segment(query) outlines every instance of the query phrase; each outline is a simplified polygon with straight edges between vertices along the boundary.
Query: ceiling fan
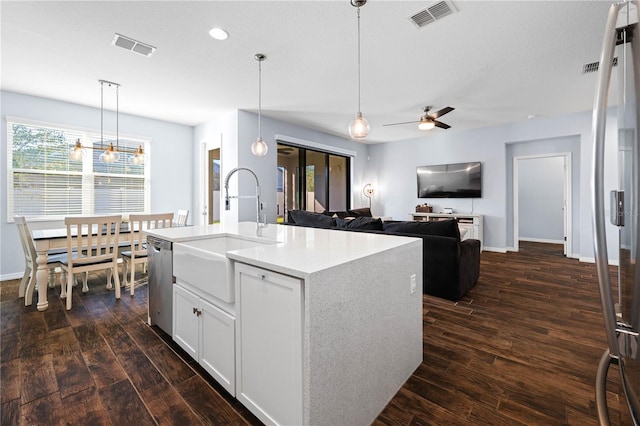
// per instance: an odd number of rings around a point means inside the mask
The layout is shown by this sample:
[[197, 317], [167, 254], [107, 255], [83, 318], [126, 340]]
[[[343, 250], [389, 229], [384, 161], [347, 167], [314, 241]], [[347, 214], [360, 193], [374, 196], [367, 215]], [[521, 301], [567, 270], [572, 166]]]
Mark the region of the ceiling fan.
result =
[[413, 121], [396, 123], [386, 124], [382, 126], [388, 126], [408, 124], [419, 123], [418, 128], [421, 130], [428, 130], [437, 127], [445, 129], [452, 127], [442, 122], [437, 121], [438, 118], [456, 109], [451, 107], [446, 107], [436, 112], [430, 114], [431, 106], [426, 106], [423, 108], [424, 114], [420, 117], [419, 121]]

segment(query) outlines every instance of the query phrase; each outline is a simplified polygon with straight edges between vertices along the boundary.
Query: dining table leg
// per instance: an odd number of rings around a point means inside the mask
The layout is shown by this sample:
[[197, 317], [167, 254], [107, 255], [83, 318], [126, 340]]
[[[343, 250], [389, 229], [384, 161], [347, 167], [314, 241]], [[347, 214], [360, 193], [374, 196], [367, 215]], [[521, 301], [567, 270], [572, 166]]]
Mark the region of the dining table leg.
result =
[[38, 290], [38, 300], [37, 307], [38, 311], [43, 311], [48, 309], [48, 303], [47, 296], [48, 286], [49, 268], [47, 267], [48, 255], [47, 250], [43, 251], [37, 251], [37, 256], [36, 261], [37, 265], [36, 278], [36, 283]]

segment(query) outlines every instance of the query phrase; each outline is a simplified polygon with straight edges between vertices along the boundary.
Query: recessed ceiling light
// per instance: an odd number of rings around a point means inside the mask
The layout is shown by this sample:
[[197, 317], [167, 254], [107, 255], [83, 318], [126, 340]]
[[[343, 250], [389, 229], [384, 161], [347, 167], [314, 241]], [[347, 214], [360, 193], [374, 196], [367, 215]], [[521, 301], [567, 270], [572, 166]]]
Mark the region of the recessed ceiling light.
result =
[[210, 36], [217, 40], [224, 40], [228, 38], [228, 32], [221, 28], [212, 28], [209, 32]]

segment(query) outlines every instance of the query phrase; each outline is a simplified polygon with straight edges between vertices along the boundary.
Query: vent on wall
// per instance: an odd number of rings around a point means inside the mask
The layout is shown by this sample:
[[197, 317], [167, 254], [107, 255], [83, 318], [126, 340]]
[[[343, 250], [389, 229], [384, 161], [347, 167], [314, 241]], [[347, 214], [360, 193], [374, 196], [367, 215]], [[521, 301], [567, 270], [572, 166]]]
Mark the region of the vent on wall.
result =
[[147, 44], [122, 35], [116, 33], [112, 41], [112, 45], [124, 48], [124, 49], [138, 53], [143, 55], [147, 57], [151, 56], [156, 49], [156, 47]]
[[[582, 68], [582, 74], [597, 72], [599, 68], [599, 61], [595, 61], [597, 62], [588, 63], [583, 65]], [[614, 57], [612, 63], [614, 67], [618, 65], [618, 57]]]
[[443, 1], [439, 1], [420, 11], [408, 18], [419, 28], [436, 21], [457, 11], [456, 10], [450, 1], [445, 0]]

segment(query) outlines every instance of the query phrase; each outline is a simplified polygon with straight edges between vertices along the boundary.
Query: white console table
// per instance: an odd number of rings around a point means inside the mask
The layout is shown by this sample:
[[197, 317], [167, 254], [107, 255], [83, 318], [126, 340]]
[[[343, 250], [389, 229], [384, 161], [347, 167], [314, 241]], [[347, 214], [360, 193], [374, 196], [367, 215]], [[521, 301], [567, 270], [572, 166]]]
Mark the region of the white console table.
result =
[[476, 214], [454, 213], [424, 213], [412, 212], [411, 214], [412, 220], [419, 221], [434, 221], [454, 218], [458, 220], [459, 227], [461, 230], [466, 229], [467, 231], [461, 239], [476, 239], [480, 241], [481, 245], [481, 252], [483, 248], [483, 216]]

